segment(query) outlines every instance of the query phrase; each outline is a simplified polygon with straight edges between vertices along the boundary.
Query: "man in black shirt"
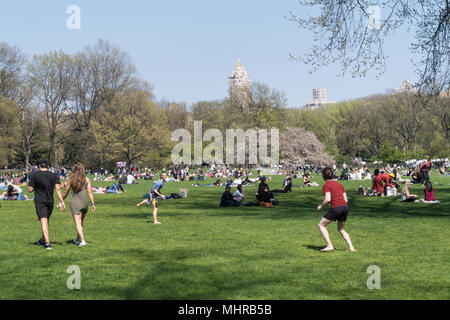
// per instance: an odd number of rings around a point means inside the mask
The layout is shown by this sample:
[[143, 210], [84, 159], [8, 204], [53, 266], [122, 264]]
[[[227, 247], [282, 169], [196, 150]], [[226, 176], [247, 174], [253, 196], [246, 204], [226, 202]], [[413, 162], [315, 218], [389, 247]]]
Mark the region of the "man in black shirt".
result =
[[234, 199], [233, 201], [233, 196], [231, 192], [231, 187], [227, 186], [224, 193], [223, 193], [221, 198], [220, 205], [221, 207], [232, 206], [237, 206], [239, 205]]
[[35, 204], [36, 212], [41, 224], [42, 232], [42, 237], [39, 241], [39, 244], [44, 246], [47, 250], [51, 249], [51, 245], [49, 239], [49, 220], [53, 210], [54, 200], [54, 190], [55, 188], [60, 202], [60, 209], [64, 212], [65, 206], [60, 187], [59, 177], [55, 174], [49, 171], [49, 162], [44, 159], [39, 162], [39, 171], [36, 171], [32, 176], [29, 183], [29, 192], [35, 192]]

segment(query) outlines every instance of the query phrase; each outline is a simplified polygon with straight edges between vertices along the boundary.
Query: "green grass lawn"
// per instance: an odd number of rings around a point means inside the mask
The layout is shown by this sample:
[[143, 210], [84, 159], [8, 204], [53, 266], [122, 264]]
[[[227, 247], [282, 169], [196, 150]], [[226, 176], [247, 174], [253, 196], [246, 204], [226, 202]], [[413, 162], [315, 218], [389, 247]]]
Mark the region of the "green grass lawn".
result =
[[[346, 245], [333, 224], [328, 228], [336, 250], [330, 254], [317, 251], [325, 245], [316, 226], [324, 212], [315, 210], [323, 198], [321, 192], [322, 180], [315, 174], [313, 178], [321, 187], [294, 188], [292, 194], [277, 194], [280, 205], [272, 208], [243, 207], [237, 208], [219, 208], [218, 204], [223, 188], [193, 188], [190, 182], [167, 182], [162, 192], [169, 194], [185, 187], [189, 189], [188, 199], [160, 201], [159, 219], [163, 225], [152, 225], [152, 210], [144, 206], [139, 210], [134, 206], [153, 184], [149, 181], [125, 187], [127, 193], [95, 195], [97, 210], [93, 215], [90, 211], [85, 221], [86, 247], [80, 248], [70, 242], [76, 235], [72, 217], [55, 209], [51, 220], [50, 233], [53, 250], [47, 251], [34, 244], [40, 237], [40, 228], [32, 201], [2, 201], [3, 206], [0, 210], [0, 299], [296, 299], [450, 299], [450, 177], [439, 177], [433, 173], [432, 178], [435, 183], [435, 196], [443, 202], [439, 204], [402, 203], [398, 198], [374, 198], [357, 196], [357, 190], [361, 182], [342, 182], [349, 196], [350, 209], [346, 229], [351, 237], [357, 253], [346, 252]], [[79, 265], [81, 272], [81, 290], [69, 290], [65, 284], [69, 275], [65, 272], [70, 265]], [[369, 290], [366, 285], [369, 275], [366, 270], [372, 264], [381, 268], [381, 290]], [[269, 183], [270, 188], [280, 188], [283, 177], [276, 176]], [[246, 188], [247, 200], [252, 201], [257, 185]], [[413, 185], [411, 192], [423, 197], [423, 190]], [[363, 186], [370, 187], [370, 181], [362, 181]], [[294, 185], [302, 183], [294, 178]], [[106, 183], [94, 183], [97, 187]]]

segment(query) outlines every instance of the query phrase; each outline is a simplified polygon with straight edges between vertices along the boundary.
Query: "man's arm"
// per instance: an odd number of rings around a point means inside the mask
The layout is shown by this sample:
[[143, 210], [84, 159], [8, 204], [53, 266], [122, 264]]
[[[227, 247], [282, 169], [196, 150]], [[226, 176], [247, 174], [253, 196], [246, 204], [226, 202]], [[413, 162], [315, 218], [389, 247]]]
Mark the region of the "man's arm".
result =
[[60, 208], [63, 212], [65, 210], [65, 206], [63, 196], [61, 191], [60, 184], [56, 184], [55, 187], [56, 192], [60, 202]]

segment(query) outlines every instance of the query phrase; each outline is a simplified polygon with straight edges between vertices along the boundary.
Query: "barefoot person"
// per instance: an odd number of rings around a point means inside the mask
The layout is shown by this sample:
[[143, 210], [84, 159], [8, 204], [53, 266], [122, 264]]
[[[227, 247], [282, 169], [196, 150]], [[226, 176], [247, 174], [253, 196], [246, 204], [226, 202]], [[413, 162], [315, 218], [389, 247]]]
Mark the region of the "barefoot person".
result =
[[136, 205], [139, 208], [143, 205], [147, 203], [149, 206], [150, 202], [153, 206], [153, 212], [154, 224], [162, 224], [157, 220], [158, 204], [158, 200], [157, 198], [158, 196], [164, 199], [165, 199], [165, 196], [161, 194], [160, 190], [162, 189], [167, 178], [167, 174], [166, 173], [162, 173], [161, 175], [161, 179], [156, 182], [155, 183], [152, 189], [149, 193], [149, 198]]
[[350, 251], [354, 252], [355, 250], [353, 246], [349, 235], [344, 229], [345, 223], [347, 219], [348, 209], [348, 202], [346, 192], [341, 184], [333, 180], [333, 168], [327, 167], [322, 170], [322, 177], [326, 182], [323, 187], [323, 194], [325, 195], [325, 199], [322, 204], [317, 207], [318, 211], [322, 210], [328, 203], [331, 203], [331, 208], [322, 218], [318, 225], [320, 231], [327, 244], [326, 248], [322, 249], [322, 252], [331, 251], [335, 250], [330, 240], [329, 234], [326, 228], [332, 221], [338, 221], [338, 230], [341, 234], [347, 243]]
[[69, 203], [69, 211], [73, 216], [74, 221], [77, 233], [77, 237], [72, 240], [77, 245], [81, 247], [86, 245], [83, 229], [83, 223], [88, 210], [88, 202], [86, 194], [88, 194], [92, 205], [92, 212], [95, 212], [95, 205], [90, 180], [86, 177], [84, 166], [80, 163], [76, 163], [72, 169], [72, 173], [67, 182], [67, 187], [63, 196], [64, 200], [72, 188], [72, 191]]
[[60, 210], [65, 211], [65, 206], [60, 187], [60, 181], [57, 175], [49, 171], [49, 162], [44, 159], [38, 162], [39, 171], [34, 172], [30, 180], [28, 189], [30, 193], [35, 192], [35, 204], [36, 212], [41, 224], [42, 234], [42, 238], [38, 241], [39, 245], [43, 245], [46, 250], [52, 249], [49, 237], [49, 221], [53, 210], [54, 202], [54, 191], [55, 189], [60, 202], [59, 204]]

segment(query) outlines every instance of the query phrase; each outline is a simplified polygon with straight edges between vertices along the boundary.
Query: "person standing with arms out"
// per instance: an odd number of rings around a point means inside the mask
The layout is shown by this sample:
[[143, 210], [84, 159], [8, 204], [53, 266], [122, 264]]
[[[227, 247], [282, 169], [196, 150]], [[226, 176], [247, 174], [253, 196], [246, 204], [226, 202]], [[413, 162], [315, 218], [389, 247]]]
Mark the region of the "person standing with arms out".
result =
[[156, 182], [155, 183], [153, 187], [149, 193], [149, 198], [136, 205], [139, 208], [143, 205], [147, 203], [149, 206], [150, 202], [153, 206], [153, 212], [154, 224], [162, 224], [157, 220], [158, 206], [158, 200], [157, 198], [158, 196], [164, 199], [165, 199], [165, 196], [159, 191], [162, 189], [167, 178], [167, 175], [164, 171], [161, 175], [161, 179]]
[[419, 167], [421, 174], [422, 174], [421, 185], [424, 186], [428, 183], [429, 179], [429, 173], [432, 167], [432, 158], [429, 158], [428, 160]]
[[355, 250], [352, 244], [349, 234], [344, 229], [345, 223], [347, 219], [348, 211], [348, 201], [346, 193], [343, 187], [340, 183], [333, 181], [333, 169], [329, 167], [325, 167], [322, 171], [323, 178], [326, 182], [323, 187], [323, 193], [325, 196], [323, 203], [316, 208], [320, 211], [329, 203], [331, 203], [331, 208], [322, 218], [318, 225], [320, 231], [327, 244], [327, 245], [321, 252], [333, 251], [334, 248], [330, 240], [329, 234], [326, 228], [332, 221], [338, 221], [337, 228], [347, 243], [350, 251], [355, 253]]
[[72, 169], [72, 173], [67, 182], [67, 187], [63, 196], [64, 200], [72, 188], [72, 193], [69, 202], [69, 211], [73, 216], [74, 221], [77, 233], [77, 237], [72, 240], [77, 245], [81, 247], [86, 245], [83, 229], [83, 223], [88, 211], [88, 200], [86, 194], [88, 194], [92, 205], [92, 212], [95, 212], [95, 204], [90, 181], [86, 176], [84, 166], [80, 163], [76, 163]]
[[39, 171], [34, 172], [30, 180], [28, 189], [30, 193], [35, 192], [35, 204], [36, 212], [41, 224], [42, 233], [42, 237], [38, 242], [39, 245], [43, 245], [46, 250], [52, 249], [49, 237], [49, 221], [53, 210], [54, 202], [54, 191], [55, 189], [60, 202], [59, 205], [61, 211], [65, 211], [65, 206], [60, 186], [60, 182], [57, 175], [49, 171], [49, 162], [44, 159], [39, 162]]

